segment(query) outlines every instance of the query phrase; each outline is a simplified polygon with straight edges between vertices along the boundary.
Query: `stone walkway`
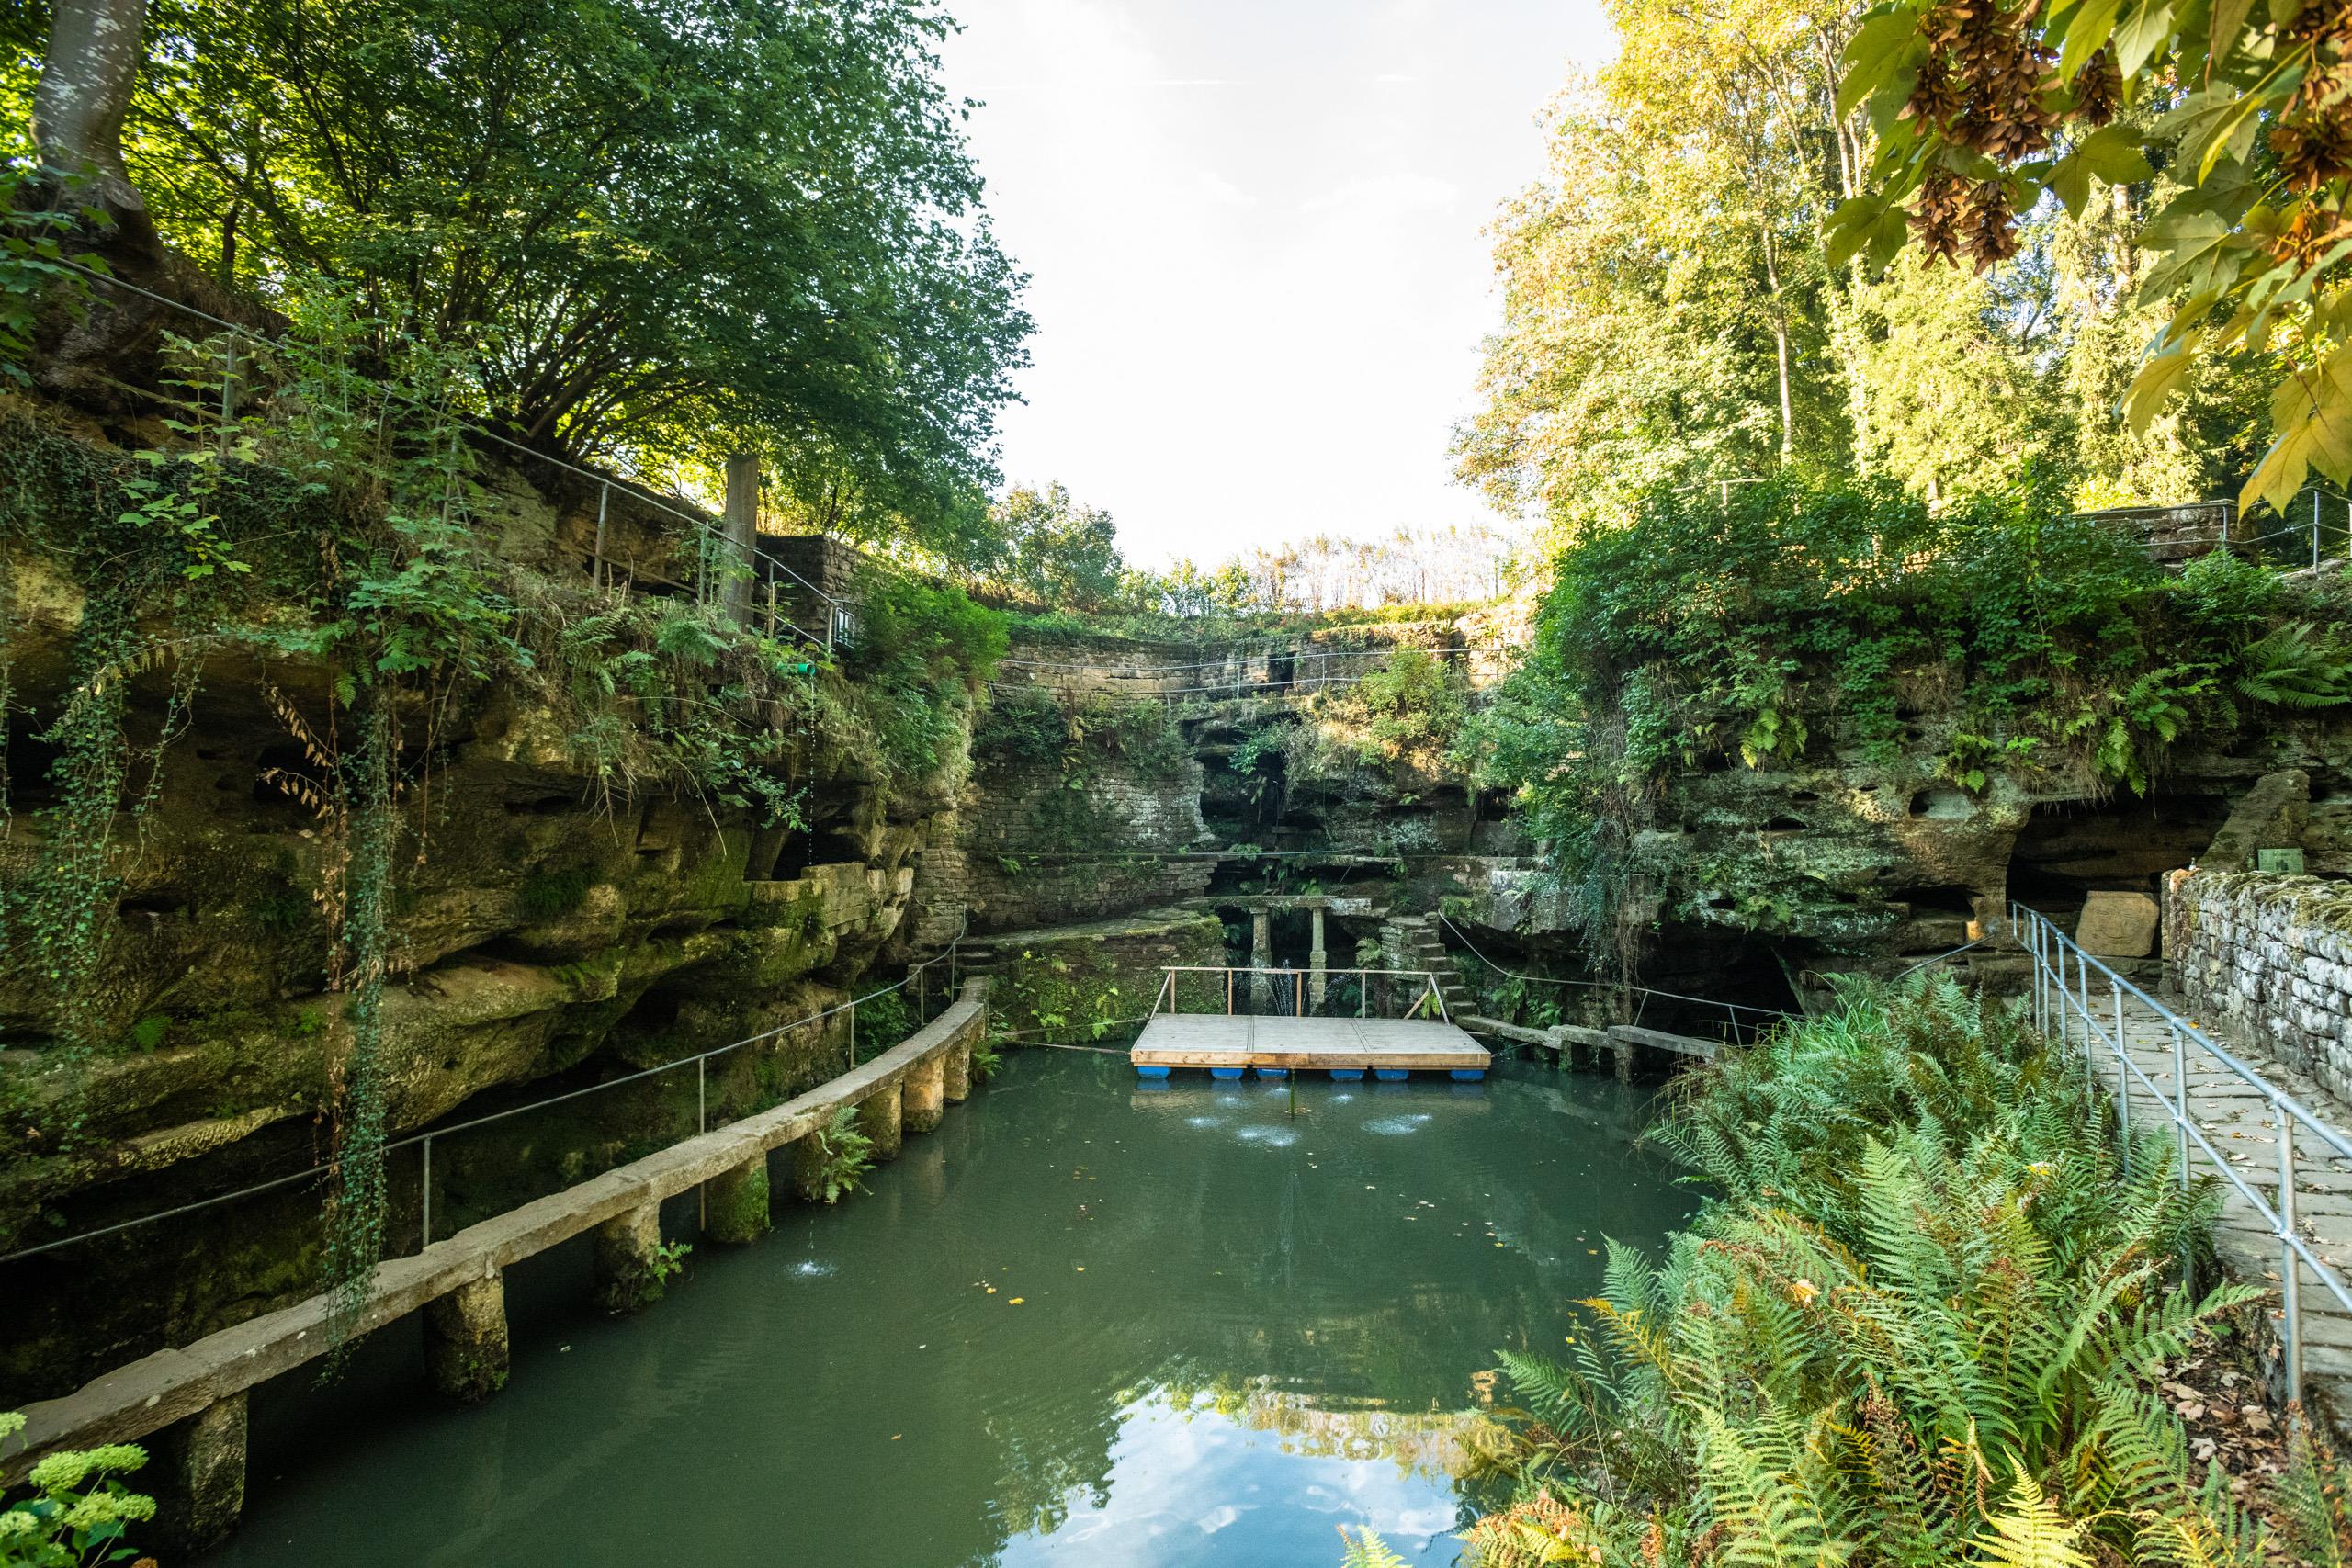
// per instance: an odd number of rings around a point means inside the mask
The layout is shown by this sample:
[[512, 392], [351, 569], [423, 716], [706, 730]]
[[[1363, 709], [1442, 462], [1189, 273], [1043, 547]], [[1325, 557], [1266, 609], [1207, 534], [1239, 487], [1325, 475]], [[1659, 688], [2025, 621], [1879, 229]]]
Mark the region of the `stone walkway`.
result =
[[[2268, 1100], [2190, 1040], [2186, 1046], [2189, 1113], [2242, 1180], [2275, 1204], [2278, 1180], [2278, 1130]], [[2352, 1162], [2333, 1155], [2308, 1129], [2298, 1126], [2295, 1145], [2297, 1228], [2316, 1255], [2352, 1280]], [[2352, 1417], [2352, 1316], [2306, 1265], [2300, 1280], [2306, 1375], [2323, 1395], [2339, 1429]], [[2242, 1279], [2279, 1281], [2282, 1250], [2268, 1223], [2242, 1192], [2225, 1180], [2215, 1247], [2225, 1263]], [[2126, 993], [2123, 1027], [2132, 1060], [2169, 1100], [2175, 1092], [2172, 1029], [2153, 1009]], [[2232, 1049], [2242, 1062], [2337, 1130], [2352, 1129], [2352, 1109], [2312, 1079], [2263, 1052]], [[2130, 1109], [2134, 1125], [2169, 1125], [2165, 1111], [2151, 1102], [2147, 1089], [2133, 1078]], [[2094, 989], [2093, 1007], [2111, 1030], [2110, 1002]], [[2210, 1157], [2191, 1145], [2191, 1170], [2211, 1171]], [[2117, 1072], [2110, 1053], [2102, 1059], [2102, 1076], [2111, 1087]], [[2082, 1028], [2077, 1018], [2071, 1024], [2078, 1043]]]

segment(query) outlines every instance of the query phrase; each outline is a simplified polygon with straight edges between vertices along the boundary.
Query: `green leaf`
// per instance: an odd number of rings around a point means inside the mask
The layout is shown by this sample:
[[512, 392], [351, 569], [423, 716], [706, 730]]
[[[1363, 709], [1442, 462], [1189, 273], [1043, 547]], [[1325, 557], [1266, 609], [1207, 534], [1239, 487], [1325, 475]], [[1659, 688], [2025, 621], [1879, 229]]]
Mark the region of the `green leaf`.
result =
[[2125, 80], [2133, 79], [2166, 42], [2172, 31], [2173, 7], [2168, 0], [2139, 0], [2113, 35], [2119, 67]]
[[2180, 389], [2195, 365], [2195, 353], [2202, 333], [2192, 331], [2144, 362], [2123, 398], [2124, 413], [2134, 434], [2143, 434], [2174, 392]]
[[2065, 30], [2059, 71], [2063, 80], [2072, 82], [2084, 64], [2109, 39], [2113, 30], [2121, 0], [2084, 0], [2073, 15]]
[[1847, 72], [1836, 99], [1836, 116], [1842, 120], [1904, 66], [1916, 65], [1927, 51], [1918, 37], [1917, 15], [1906, 8], [1895, 8], [1865, 19], [1843, 53]]

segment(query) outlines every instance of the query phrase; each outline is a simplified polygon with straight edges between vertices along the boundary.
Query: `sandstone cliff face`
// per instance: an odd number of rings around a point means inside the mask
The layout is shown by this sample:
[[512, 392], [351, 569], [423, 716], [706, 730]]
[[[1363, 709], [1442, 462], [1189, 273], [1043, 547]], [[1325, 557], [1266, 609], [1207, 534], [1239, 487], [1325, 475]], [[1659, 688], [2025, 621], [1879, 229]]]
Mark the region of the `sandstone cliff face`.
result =
[[[1888, 974], [1984, 936], [2017, 899], [2071, 927], [2093, 891], [2157, 895], [2160, 875], [2199, 859], [2256, 782], [2285, 769], [2308, 773], [2312, 801], [2295, 839], [2314, 872], [2352, 872], [2352, 716], [2324, 712], [2296, 716], [2264, 735], [2222, 749], [2185, 734], [2143, 796], [2065, 777], [1989, 771], [1980, 788], [1962, 787], [1937, 769], [1954, 746], [1951, 721], [1930, 709], [1914, 715], [1902, 753], [1890, 761], [1837, 742], [1834, 713], [1806, 715], [1815, 739], [1801, 761], [1751, 768], [1724, 757], [1669, 773], [1632, 840], [1618, 919], [1645, 981], [1721, 996], [1725, 974], [1855, 970]], [[1482, 925], [1544, 945], [1575, 944], [1583, 933], [1570, 916], [1571, 899], [1531, 863], [1496, 862], [1472, 879], [1473, 915]], [[1999, 987], [2022, 976], [2022, 960], [1996, 939], [1960, 962], [1976, 978]]]
[[[430, 760], [401, 800], [386, 1019], [388, 1122], [393, 1136], [680, 1058], [778, 1027], [843, 1000], [886, 949], [900, 958], [914, 853], [954, 796], [956, 769], [893, 789], [801, 731], [775, 728], [760, 763], [797, 791], [805, 828], [762, 827], [758, 811], [686, 794], [615, 788], [564, 735], [565, 718], [526, 687], [503, 683], [463, 690], [401, 717], [407, 745]], [[194, 700], [136, 825], [99, 976], [102, 1043], [71, 1076], [48, 1070], [57, 1046], [44, 978], [21, 961], [0, 968], [0, 1253], [307, 1168], [332, 1150], [331, 1111], [351, 1048], [343, 996], [329, 990], [330, 942], [318, 892], [336, 874], [337, 844], [302, 793], [313, 765], [275, 704], [324, 715], [327, 671], [300, 658], [208, 653]], [[0, 1339], [0, 1408], [65, 1391], [107, 1366], [296, 1299], [315, 1287], [322, 1190], [308, 1183], [0, 1268], [10, 1332]], [[740, 1115], [840, 1070], [847, 1021], [839, 1017], [690, 1070], [509, 1124], [514, 1139], [448, 1147], [437, 1173], [440, 1232], [692, 1131], [696, 1114]], [[0, 874], [19, 888], [41, 853], [49, 752], [33, 715], [55, 712], [83, 605], [76, 588], [33, 555], [12, 555], [10, 799]], [[411, 1151], [390, 1168], [389, 1248], [414, 1243], [423, 1174]], [[124, 724], [135, 750], [152, 745], [166, 705], [165, 674], [133, 681]]]

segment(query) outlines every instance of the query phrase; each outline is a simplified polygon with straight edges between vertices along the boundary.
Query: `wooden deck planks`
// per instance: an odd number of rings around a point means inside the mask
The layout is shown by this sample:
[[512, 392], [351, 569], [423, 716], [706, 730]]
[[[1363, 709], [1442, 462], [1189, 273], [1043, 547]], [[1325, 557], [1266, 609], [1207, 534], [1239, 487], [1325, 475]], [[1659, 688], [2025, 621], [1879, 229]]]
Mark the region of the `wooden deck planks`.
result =
[[1486, 1070], [1491, 1055], [1462, 1030], [1445, 1021], [1159, 1014], [1150, 1020], [1131, 1051], [1131, 1061], [1137, 1066], [1419, 1069], [1426, 1070]]

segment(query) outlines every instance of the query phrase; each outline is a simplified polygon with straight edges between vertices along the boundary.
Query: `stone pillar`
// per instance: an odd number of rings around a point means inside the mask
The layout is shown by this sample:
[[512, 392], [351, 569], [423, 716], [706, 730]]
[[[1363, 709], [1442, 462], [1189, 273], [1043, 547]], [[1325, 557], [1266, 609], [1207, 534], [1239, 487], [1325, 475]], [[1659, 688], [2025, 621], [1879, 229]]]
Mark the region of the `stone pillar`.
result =
[[[1272, 964], [1271, 917], [1269, 909], [1261, 907], [1251, 912], [1251, 943], [1250, 968], [1255, 971], [1270, 968]], [[1269, 1010], [1271, 976], [1254, 972], [1250, 978], [1250, 993], [1253, 1011], [1261, 1014]]]
[[910, 1068], [903, 1084], [901, 1125], [906, 1133], [923, 1134], [934, 1130], [944, 1118], [944, 1053], [932, 1055]]
[[1633, 1078], [1634, 1046], [1628, 1041], [1615, 1041], [1614, 1045], [1614, 1064], [1615, 1077], [1619, 1082], [1630, 1084]]
[[477, 1404], [505, 1386], [509, 1373], [510, 1344], [501, 1273], [494, 1270], [428, 1303], [424, 1313], [425, 1360], [429, 1381], [439, 1393], [461, 1404]]
[[757, 1240], [771, 1229], [771, 1196], [767, 1153], [763, 1149], [735, 1167], [712, 1179], [705, 1187], [705, 1233], [716, 1242], [742, 1245]]
[[857, 1126], [872, 1142], [872, 1156], [876, 1163], [896, 1159], [902, 1150], [902, 1097], [900, 1084], [893, 1083], [871, 1094], [858, 1105]]
[[658, 1203], [649, 1202], [597, 1225], [593, 1233], [592, 1298], [599, 1309], [614, 1314], [634, 1313], [660, 1299], [664, 1291], [658, 1264], [661, 1243]]
[[791, 1145], [793, 1167], [792, 1185], [795, 1197], [803, 1201], [822, 1202], [825, 1197], [820, 1176], [823, 1157], [817, 1134], [812, 1133], [795, 1140]]
[[240, 1521], [245, 1483], [248, 1425], [246, 1393], [242, 1391], [220, 1399], [197, 1414], [163, 1429], [149, 1440], [150, 1464], [129, 1479], [132, 1489], [151, 1493], [156, 1501], [156, 1515], [135, 1537], [141, 1546], [153, 1546], [175, 1558], [193, 1557], [220, 1544], [234, 1532]]
[[1325, 999], [1327, 962], [1325, 919], [1326, 911], [1322, 905], [1311, 906], [1312, 931], [1309, 960], [1311, 978], [1309, 995], [1312, 1009], [1319, 1009]]
[[959, 1038], [943, 1055], [943, 1098], [949, 1102], [961, 1103], [968, 1098], [971, 1086], [972, 1044], [968, 1038]]

